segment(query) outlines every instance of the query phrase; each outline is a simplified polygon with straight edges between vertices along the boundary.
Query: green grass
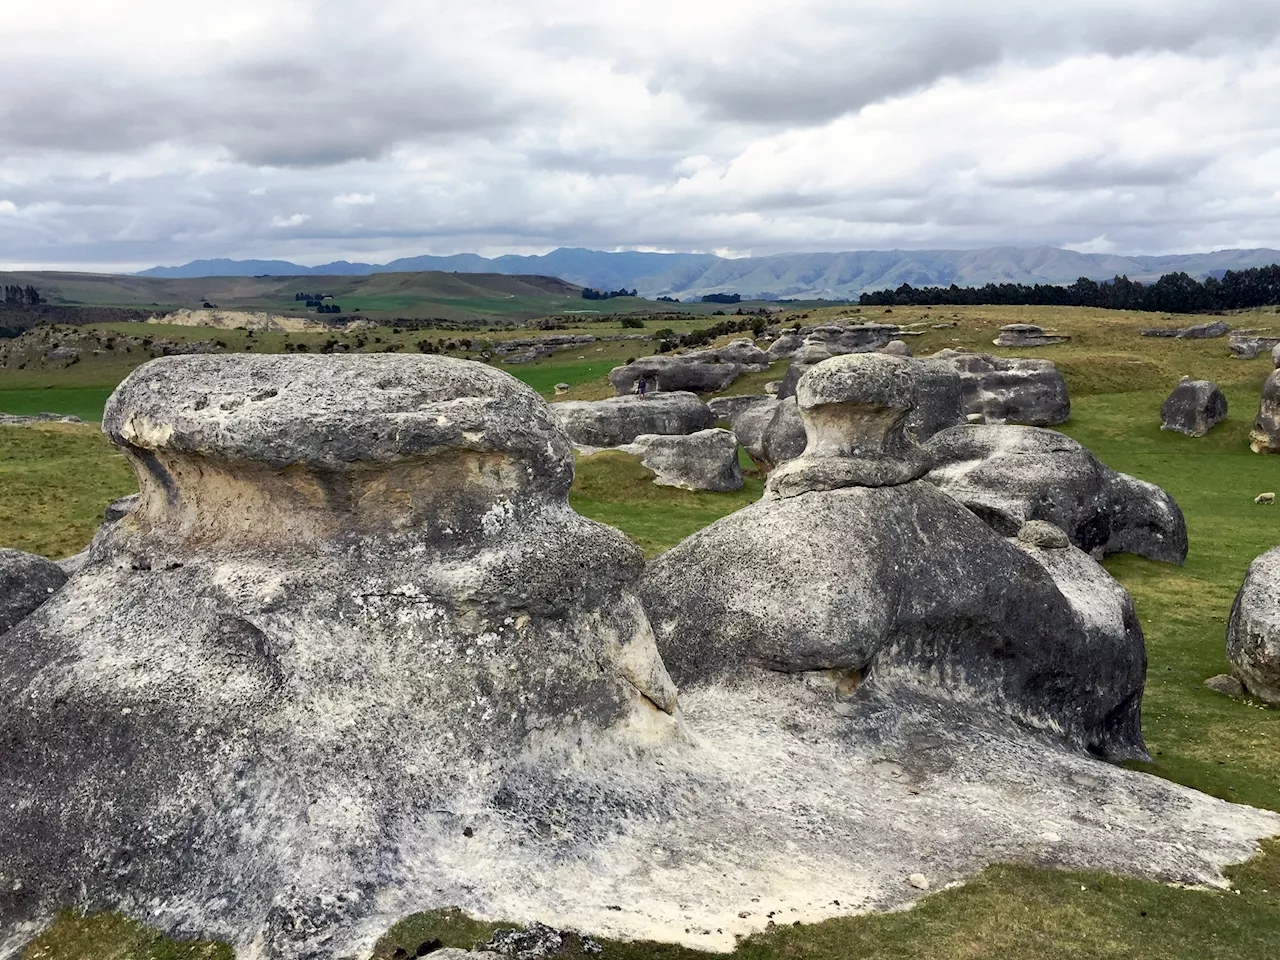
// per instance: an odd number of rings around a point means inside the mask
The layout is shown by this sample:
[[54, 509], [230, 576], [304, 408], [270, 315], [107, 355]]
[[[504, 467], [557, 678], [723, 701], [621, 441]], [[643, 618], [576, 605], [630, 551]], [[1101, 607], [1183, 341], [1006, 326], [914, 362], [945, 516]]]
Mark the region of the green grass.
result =
[[76, 416], [88, 422], [101, 422], [104, 406], [114, 387], [89, 387], [61, 388], [47, 387], [42, 389], [0, 389], [0, 412], [18, 415], [30, 415], [45, 412]]
[[32, 940], [23, 951], [21, 960], [233, 960], [233, 951], [225, 944], [202, 941], [177, 942], [163, 937], [136, 922], [114, 913], [104, 913], [88, 916], [68, 911]]

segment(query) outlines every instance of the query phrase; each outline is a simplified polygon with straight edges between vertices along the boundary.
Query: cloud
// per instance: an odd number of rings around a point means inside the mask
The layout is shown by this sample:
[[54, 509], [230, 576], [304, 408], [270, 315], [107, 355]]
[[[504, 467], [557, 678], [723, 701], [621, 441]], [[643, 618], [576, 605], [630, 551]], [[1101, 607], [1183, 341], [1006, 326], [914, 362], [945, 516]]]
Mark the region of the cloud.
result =
[[216, 10], [145, 0], [86, 6], [73, 0], [49, 0], [6, 16], [6, 55], [0, 69], [0, 262], [146, 265], [212, 256], [379, 260], [430, 252], [541, 252], [556, 246], [753, 251], [1108, 243], [1119, 253], [1280, 244], [1280, 124], [1271, 106], [1280, 95], [1280, 6], [1248, 0], [1040, 0], [898, 0], [798, 0], [785, 10], [763, 0], [623, 0], [590, 6], [573, 0], [474, 0], [468, 5], [392, 0], [373, 6], [348, 0], [224, 0]]

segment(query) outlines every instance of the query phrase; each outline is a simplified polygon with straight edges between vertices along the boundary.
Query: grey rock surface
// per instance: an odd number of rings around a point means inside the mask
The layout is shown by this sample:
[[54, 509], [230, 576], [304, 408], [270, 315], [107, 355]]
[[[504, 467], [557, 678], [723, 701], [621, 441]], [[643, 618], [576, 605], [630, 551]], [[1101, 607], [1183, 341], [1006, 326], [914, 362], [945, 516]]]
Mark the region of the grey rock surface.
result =
[[1023, 523], [1017, 532], [1016, 539], [1019, 543], [1044, 549], [1065, 549], [1071, 545], [1070, 540], [1064, 531], [1055, 524], [1042, 520], [1030, 520]]
[[1188, 547], [1185, 519], [1175, 501], [1160, 487], [1110, 469], [1077, 441], [1055, 431], [1029, 427], [965, 424], [940, 432], [924, 445], [933, 467], [925, 479], [976, 513], [999, 532], [1012, 537], [1028, 520], [1046, 520], [1062, 528], [1078, 548], [1100, 555], [1126, 551], [1164, 562], [1183, 563]]
[[1033, 324], [1015, 323], [1002, 326], [993, 344], [1002, 347], [1033, 347], [1053, 345], [1069, 340], [1070, 337], [1045, 332], [1040, 326]]
[[730, 363], [740, 365], [744, 371], [758, 372], [767, 369], [771, 359], [766, 352], [758, 347], [751, 338], [737, 338], [722, 346], [691, 351], [684, 355], [686, 359], [693, 359], [707, 364]]
[[1273, 366], [1280, 367], [1280, 344], [1278, 344], [1272, 348], [1271, 354], [1272, 358]]
[[4, 634], [50, 599], [66, 582], [67, 574], [59, 565], [41, 556], [7, 548], [0, 548], [0, 635]]
[[575, 445], [590, 447], [609, 447], [631, 442], [637, 437], [646, 434], [685, 435], [713, 427], [717, 418], [704, 402], [693, 393], [675, 391], [652, 394], [644, 397], [630, 395], [595, 401], [564, 401], [550, 405], [551, 414]]
[[769, 360], [789, 359], [803, 344], [803, 338], [793, 333], [784, 333], [776, 338], [769, 346], [766, 352]]
[[1247, 360], [1252, 359], [1265, 352], [1273, 352], [1280, 344], [1280, 338], [1259, 336], [1242, 333], [1232, 333], [1228, 343], [1229, 349], [1233, 358]]
[[1233, 697], [1241, 697], [1246, 695], [1247, 691], [1239, 679], [1229, 674], [1219, 674], [1204, 680], [1204, 686], [1212, 691]]
[[804, 451], [807, 441], [804, 423], [795, 396], [778, 401], [763, 432], [761, 442], [763, 456], [755, 459], [769, 469], [800, 456]]
[[4, 413], [0, 413], [0, 426], [24, 426], [33, 424], [57, 422], [66, 423], [84, 423], [79, 417], [44, 412], [31, 415], [16, 415]]
[[1186, 328], [1147, 328], [1141, 330], [1141, 335], [1145, 337], [1176, 338], [1181, 339], [1209, 339], [1224, 336], [1229, 332], [1230, 328], [1226, 322], [1222, 320], [1193, 325]]
[[741, 363], [720, 360], [713, 354], [699, 355], [658, 355], [641, 358], [612, 370], [608, 376], [619, 398], [635, 393], [638, 381], [643, 377], [646, 381], [650, 393], [680, 391], [699, 393], [725, 390], [745, 370]]
[[727, 420], [738, 441], [757, 465], [769, 464], [765, 443], [766, 432], [771, 424], [779, 403], [776, 397], [766, 395], [715, 398], [708, 404], [718, 419]]
[[912, 356], [912, 351], [905, 341], [900, 339], [896, 339], [888, 342], [885, 346], [878, 348], [878, 352], [895, 356], [908, 357]]
[[654, 471], [656, 484], [690, 490], [725, 492], [742, 489], [743, 477], [738, 460], [738, 441], [734, 433], [723, 429], [711, 428], [683, 436], [643, 435], [631, 443], [618, 448], [624, 452], [639, 456], [643, 465]]
[[988, 423], [1010, 423], [1035, 426], [1052, 426], [1066, 422], [1070, 417], [1070, 404], [1065, 382], [1054, 364], [1049, 360], [1022, 358], [1001, 358], [959, 350], [945, 349], [928, 358], [950, 365], [961, 377], [963, 413], [980, 413]]
[[113, 500], [104, 510], [104, 522], [110, 523], [120, 520], [131, 512], [137, 507], [140, 500], [140, 494], [133, 494]]
[[1264, 552], [1251, 563], [1233, 604], [1227, 627], [1227, 655], [1234, 673], [1250, 694], [1272, 705], [1280, 706], [1280, 547]]
[[1184, 378], [1172, 391], [1161, 407], [1161, 429], [1178, 432], [1194, 437], [1202, 437], [1213, 427], [1227, 417], [1228, 407], [1226, 397], [1214, 382], [1205, 380], [1192, 380]]
[[1250, 436], [1250, 446], [1253, 452], [1271, 454], [1280, 453], [1280, 369], [1276, 369], [1265, 382], [1261, 394], [1259, 407]]

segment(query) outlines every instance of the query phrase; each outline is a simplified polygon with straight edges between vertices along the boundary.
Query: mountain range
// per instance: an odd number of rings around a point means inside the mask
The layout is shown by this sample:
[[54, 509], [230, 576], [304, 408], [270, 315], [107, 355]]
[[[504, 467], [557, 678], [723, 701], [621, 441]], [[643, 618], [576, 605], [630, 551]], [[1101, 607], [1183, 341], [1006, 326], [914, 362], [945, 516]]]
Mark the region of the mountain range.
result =
[[712, 293], [737, 293], [748, 299], [851, 299], [868, 290], [895, 288], [906, 282], [916, 287], [936, 285], [980, 286], [990, 282], [1065, 284], [1084, 276], [1099, 281], [1122, 275], [1147, 282], [1167, 273], [1183, 271], [1199, 279], [1228, 271], [1280, 263], [1280, 251], [1271, 249], [1221, 250], [1209, 253], [1156, 256], [1127, 256], [1083, 253], [1043, 246], [1029, 248], [999, 247], [971, 250], [902, 250], [783, 254], [729, 259], [709, 254], [595, 251], [581, 248], [561, 248], [540, 256], [505, 255], [490, 259], [474, 254], [410, 257], [379, 265], [341, 261], [308, 267], [282, 260], [199, 260], [175, 267], [153, 267], [138, 276], [164, 278], [251, 276], [360, 276], [378, 273], [430, 271], [549, 276], [595, 289], [636, 289], [641, 296], [693, 299]]

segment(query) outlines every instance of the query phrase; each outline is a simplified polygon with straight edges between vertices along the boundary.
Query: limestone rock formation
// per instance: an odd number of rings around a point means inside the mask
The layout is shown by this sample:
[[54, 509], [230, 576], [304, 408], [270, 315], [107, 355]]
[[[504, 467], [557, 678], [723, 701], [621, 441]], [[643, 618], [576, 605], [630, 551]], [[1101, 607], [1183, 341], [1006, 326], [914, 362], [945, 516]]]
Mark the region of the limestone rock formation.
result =
[[964, 424], [941, 432], [924, 444], [932, 467], [925, 479], [978, 515], [1000, 533], [1012, 537], [1027, 520], [1046, 520], [1063, 529], [1078, 548], [1100, 555], [1126, 551], [1164, 562], [1182, 564], [1188, 547], [1185, 519], [1175, 501], [1160, 487], [1115, 471], [1100, 462], [1086, 447], [1056, 431], [1030, 427]]
[[1259, 407], [1250, 436], [1250, 446], [1254, 453], [1280, 454], [1280, 369], [1276, 369], [1268, 378], [1262, 389]]
[[1277, 344], [1271, 351], [1272, 362], [1274, 367], [1280, 368], [1280, 344]]
[[769, 346], [766, 353], [770, 361], [790, 358], [803, 344], [803, 338], [793, 333], [786, 333], [777, 337]]
[[1022, 323], [1014, 323], [1001, 326], [999, 334], [992, 344], [1002, 347], [1033, 347], [1053, 345], [1069, 340], [1068, 336], [1046, 333], [1039, 325]]
[[1070, 419], [1070, 404], [1065, 382], [1054, 364], [1049, 360], [1022, 358], [999, 358], [963, 350], [943, 349], [929, 358], [947, 364], [957, 371], [961, 379], [964, 414], [979, 413], [990, 423], [1010, 423], [1035, 426], [1055, 426]]
[[1274, 351], [1280, 344], [1280, 338], [1259, 336], [1241, 332], [1232, 334], [1227, 345], [1233, 358], [1246, 360], [1253, 359], [1261, 353]]
[[765, 351], [756, 346], [752, 338], [736, 338], [724, 346], [692, 351], [683, 356], [708, 363], [732, 363], [740, 365], [746, 372], [757, 372], [767, 369], [771, 359]]
[[885, 346], [878, 348], [878, 352], [897, 356], [908, 357], [912, 356], [912, 351], [905, 341], [898, 339], [889, 341]]
[[733, 431], [711, 428], [683, 436], [643, 435], [618, 449], [639, 456], [643, 465], [654, 471], [656, 484], [684, 489], [724, 492], [742, 489], [743, 478], [738, 459], [738, 441]]
[[1183, 378], [1161, 406], [1162, 429], [1179, 432], [1194, 437], [1202, 437], [1219, 422], [1226, 418], [1228, 411], [1227, 399], [1213, 381]]
[[807, 443], [805, 428], [795, 397], [791, 396], [777, 402], [769, 421], [761, 437], [761, 457], [755, 459], [768, 469], [775, 467], [801, 455]]
[[738, 441], [757, 465], [766, 466], [770, 462], [766, 453], [765, 437], [779, 404], [777, 397], [766, 395], [747, 395], [712, 399], [708, 404], [718, 419], [727, 420]]
[[904, 430], [919, 385], [910, 360], [880, 355], [842, 356], [815, 367], [799, 384], [796, 400], [810, 438], [805, 453], [772, 473], [765, 499], [700, 531], [649, 564], [642, 594], [665, 662], [682, 689], [735, 682], [757, 670], [833, 674], [838, 698], [854, 699], [867, 690], [894, 697], [898, 691], [942, 698], [957, 712], [976, 710], [1005, 714], [1116, 758], [1144, 756], [1138, 714], [1146, 664], [1141, 631], [1126, 592], [1085, 554], [1072, 548], [1050, 548], [1004, 539], [943, 493], [917, 479], [926, 467], [925, 455]]
[[1227, 655], [1235, 674], [1249, 694], [1276, 706], [1280, 706], [1280, 546], [1262, 554], [1251, 563], [1233, 604], [1227, 628]]
[[[643, 357], [609, 371], [609, 381], [620, 398], [636, 392], [636, 382], [644, 378], [651, 393], [675, 390], [689, 390], [693, 393], [714, 393], [727, 387], [748, 367], [736, 360], [728, 360], [715, 350], [676, 355], [659, 355]], [[764, 366], [756, 364], [749, 369], [763, 369], [768, 366], [768, 357], [753, 344], [751, 348], [762, 357]], [[728, 356], [739, 356], [741, 352], [733, 351]]]
[[653, 394], [643, 397], [628, 395], [597, 401], [565, 401], [549, 405], [552, 415], [575, 445], [589, 447], [609, 447], [627, 443], [644, 434], [685, 435], [714, 426], [715, 416], [703, 401], [691, 392], [673, 391]]
[[1143, 337], [1153, 337], [1187, 339], [1209, 339], [1224, 336], [1229, 332], [1230, 328], [1226, 322], [1220, 320], [1178, 329], [1162, 328], [1147, 328], [1140, 331]]
[[117, 390], [105, 410], [104, 429], [136, 469], [141, 491], [137, 508], [99, 532], [82, 572], [6, 637], [0, 662], [0, 742], [6, 744], [0, 790], [24, 803], [7, 807], [0, 843], [0, 918], [6, 927], [74, 903], [89, 909], [148, 903], [171, 929], [199, 928], [281, 957], [328, 955], [334, 930], [347, 924], [349, 937], [389, 885], [442, 868], [449, 846], [414, 850], [488, 792], [523, 788], [528, 776], [502, 764], [592, 741], [659, 742], [679, 733], [676, 698], [631, 585], [644, 563], [639, 550], [617, 531], [575, 515], [566, 502], [574, 467], [570, 444], [533, 390], [483, 364], [426, 356], [238, 356], [158, 360], [138, 368]]
[[8, 548], [0, 548], [0, 635], [4, 634], [51, 598], [66, 583], [67, 575], [59, 565], [43, 557]]

